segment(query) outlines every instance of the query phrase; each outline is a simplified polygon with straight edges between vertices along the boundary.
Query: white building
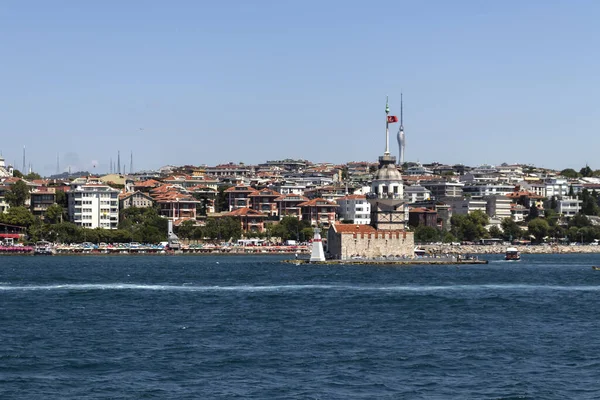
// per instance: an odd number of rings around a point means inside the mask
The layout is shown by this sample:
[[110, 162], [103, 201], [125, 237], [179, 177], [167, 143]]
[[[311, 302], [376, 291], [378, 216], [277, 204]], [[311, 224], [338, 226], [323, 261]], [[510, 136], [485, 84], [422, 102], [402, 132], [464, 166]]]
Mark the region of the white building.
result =
[[515, 186], [511, 184], [489, 183], [481, 183], [477, 184], [466, 184], [463, 188], [463, 194], [468, 195], [475, 197], [499, 195], [503, 196], [514, 192]]
[[82, 227], [89, 228], [117, 229], [119, 214], [119, 203], [118, 196], [120, 192], [118, 189], [114, 189], [107, 185], [87, 183], [87, 184], [78, 185], [67, 192], [68, 202], [69, 219], [77, 225]]
[[482, 199], [464, 198], [445, 198], [444, 201], [447, 204], [451, 206], [453, 216], [454, 215], [460, 215], [469, 214], [477, 210], [486, 213], [487, 209], [487, 201]]
[[0, 156], [0, 178], [5, 178], [14, 176], [13, 175], [13, 170], [12, 166], [7, 167], [5, 163], [5, 159], [4, 158]]
[[512, 217], [511, 210], [511, 199], [505, 196], [487, 196], [483, 198], [487, 201], [486, 212], [490, 218], [495, 219], [502, 221], [503, 219]]
[[370, 217], [371, 209], [371, 205], [367, 200], [365, 195], [355, 195], [349, 195], [335, 200], [339, 206], [338, 210], [339, 216], [339, 220], [343, 220], [352, 221], [353, 224], [358, 225], [369, 225], [371, 221]]
[[578, 199], [574, 197], [565, 196], [557, 200], [557, 206], [556, 211], [561, 215], [565, 217], [572, 217], [581, 211], [583, 201]]
[[414, 203], [416, 202], [430, 200], [431, 198], [431, 191], [424, 187], [419, 185], [408, 186], [404, 187], [404, 200], [409, 203]]
[[545, 197], [550, 198], [554, 196], [558, 197], [567, 196], [569, 192], [569, 184], [566, 179], [562, 178], [548, 178], [545, 182]]

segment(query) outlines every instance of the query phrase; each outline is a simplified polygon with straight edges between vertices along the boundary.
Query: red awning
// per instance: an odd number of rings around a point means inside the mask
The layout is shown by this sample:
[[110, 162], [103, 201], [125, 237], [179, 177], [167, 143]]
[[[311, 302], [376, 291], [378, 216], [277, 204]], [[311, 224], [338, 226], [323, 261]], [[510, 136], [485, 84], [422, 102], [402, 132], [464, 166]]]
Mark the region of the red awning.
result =
[[8, 238], [19, 239], [20, 237], [20, 235], [18, 234], [12, 234], [0, 233], [0, 238]]

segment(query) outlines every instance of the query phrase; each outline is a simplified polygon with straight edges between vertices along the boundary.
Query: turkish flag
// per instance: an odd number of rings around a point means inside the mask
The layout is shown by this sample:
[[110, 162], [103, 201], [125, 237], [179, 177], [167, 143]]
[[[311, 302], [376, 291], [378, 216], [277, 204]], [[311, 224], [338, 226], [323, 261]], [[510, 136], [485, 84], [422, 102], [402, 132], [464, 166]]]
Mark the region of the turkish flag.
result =
[[396, 116], [388, 116], [387, 118], [387, 122], [390, 123], [394, 123], [398, 122], [398, 117]]

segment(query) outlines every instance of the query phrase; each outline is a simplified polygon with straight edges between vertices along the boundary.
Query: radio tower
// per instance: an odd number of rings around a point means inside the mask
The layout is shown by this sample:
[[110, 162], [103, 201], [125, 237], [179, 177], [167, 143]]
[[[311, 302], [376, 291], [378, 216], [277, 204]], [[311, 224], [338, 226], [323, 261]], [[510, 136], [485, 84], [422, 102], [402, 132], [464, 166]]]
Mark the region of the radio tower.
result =
[[400, 121], [400, 125], [399, 130], [397, 135], [397, 139], [399, 147], [399, 165], [401, 166], [404, 164], [405, 160], [405, 137], [403, 125], [403, 97], [401, 92], [401, 104]]

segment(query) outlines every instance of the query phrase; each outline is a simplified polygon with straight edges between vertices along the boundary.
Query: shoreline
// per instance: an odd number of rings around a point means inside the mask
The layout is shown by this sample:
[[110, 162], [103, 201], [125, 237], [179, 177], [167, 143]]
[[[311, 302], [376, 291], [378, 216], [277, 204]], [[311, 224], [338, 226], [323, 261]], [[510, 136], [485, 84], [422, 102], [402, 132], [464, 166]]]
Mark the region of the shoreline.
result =
[[567, 245], [513, 245], [509, 246], [489, 245], [462, 245], [458, 246], [446, 245], [423, 245], [418, 247], [424, 250], [429, 254], [479, 254], [483, 255], [488, 254], [504, 254], [507, 247], [514, 247], [522, 254], [591, 254], [600, 253], [600, 246], [584, 245], [573, 246]]

